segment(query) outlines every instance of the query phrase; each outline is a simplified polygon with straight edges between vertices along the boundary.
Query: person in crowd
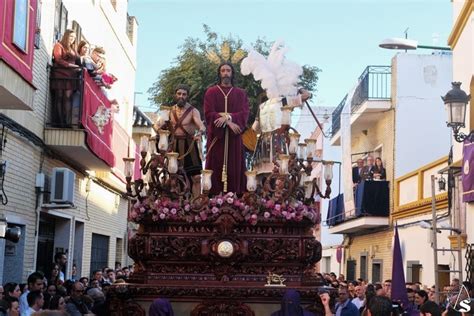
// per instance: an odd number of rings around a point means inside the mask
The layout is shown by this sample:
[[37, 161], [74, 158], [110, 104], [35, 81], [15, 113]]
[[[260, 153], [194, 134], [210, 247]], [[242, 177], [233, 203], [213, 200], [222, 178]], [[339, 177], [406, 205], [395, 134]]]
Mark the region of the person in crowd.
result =
[[48, 286], [46, 290], [47, 294], [48, 294], [52, 297], [57, 294], [57, 286], [55, 284], [52, 284], [48, 285]]
[[7, 303], [8, 303], [7, 316], [19, 316], [20, 314], [19, 302], [17, 298], [13, 297], [9, 297], [11, 298], [6, 299]]
[[88, 72], [91, 77], [93, 77], [97, 76], [97, 71], [98, 67], [96, 63], [94, 61], [90, 54], [90, 44], [86, 41], [84, 40], [79, 43], [77, 50], [80, 59], [80, 63]]
[[345, 282], [346, 281], [345, 278], [344, 274], [339, 274], [339, 277], [337, 279], [338, 282]]
[[95, 287], [92, 284], [92, 283], [94, 280], [99, 282], [99, 283], [101, 286], [104, 281], [103, 278], [103, 272], [100, 270], [95, 270], [92, 275], [92, 278], [90, 282], [91, 283], [91, 287]]
[[285, 293], [282, 299], [281, 304], [281, 309], [271, 314], [271, 316], [314, 316], [314, 314], [310, 312], [303, 309], [300, 304], [301, 302], [300, 294], [296, 290], [290, 289], [285, 292]]
[[28, 289], [28, 287], [27, 283], [20, 283], [19, 285], [21, 293], [21, 294], [25, 293]]
[[107, 277], [107, 281], [109, 284], [113, 284], [114, 283], [116, 279], [116, 275], [114, 270], [112, 269], [108, 269], [106, 272]]
[[352, 170], [352, 180], [354, 185], [359, 184], [361, 181], [364, 168], [364, 160], [362, 159], [358, 159], [357, 162], [357, 166], [353, 167]]
[[[27, 310], [25, 314], [29, 316], [36, 312], [40, 311], [42, 308], [44, 304], [44, 298], [43, 294], [41, 290], [31, 290], [27, 295], [27, 300], [29, 308]], [[21, 311], [22, 316], [23, 316], [23, 311]]]
[[367, 164], [364, 168], [361, 178], [363, 179], [361, 180], [373, 180], [374, 176], [375, 167], [374, 163], [374, 159], [372, 156], [368, 156], [367, 159]]
[[75, 79], [81, 70], [80, 66], [77, 64], [78, 58], [75, 47], [76, 33], [72, 30], [68, 29], [65, 32], [61, 40], [54, 45], [53, 52], [53, 67], [51, 71], [51, 82], [50, 87], [54, 93], [55, 99], [54, 97], [55, 102], [52, 113], [53, 123], [60, 126], [67, 126], [71, 124], [72, 114], [72, 96], [75, 90], [79, 89], [79, 82]]
[[59, 267], [59, 279], [61, 284], [65, 282], [66, 281], [65, 276], [65, 271], [68, 261], [66, 253], [63, 252], [59, 252], [55, 254], [54, 261]]
[[335, 314], [339, 316], [357, 316], [359, 315], [359, 311], [357, 307], [351, 301], [349, 295], [348, 289], [345, 287], [339, 287], [338, 292], [338, 301], [335, 306]]
[[347, 285], [349, 293], [350, 298], [352, 299], [356, 297], [355, 288], [358, 285], [357, 281], [349, 281]]
[[420, 310], [421, 305], [422, 305], [428, 301], [429, 300], [427, 291], [422, 290], [418, 290], [420, 291], [415, 292], [415, 304], [417, 305], [417, 309]]
[[428, 297], [430, 301], [435, 301], [435, 295], [436, 287], [434, 284], [432, 287], [428, 289]]
[[441, 310], [439, 306], [439, 305], [434, 302], [430, 301], [428, 301], [421, 305], [420, 310], [420, 314], [423, 316], [441, 316]]
[[79, 283], [80, 281], [84, 286], [84, 288], [88, 288], [89, 286], [89, 279], [86, 277], [82, 277], [79, 279]]
[[13, 297], [17, 299], [21, 296], [21, 292], [20, 288], [18, 284], [13, 282], [9, 282], [5, 284], [3, 288], [4, 292], [4, 298], [7, 299]]
[[52, 310], [66, 311], [66, 302], [64, 297], [59, 295], [56, 295], [51, 298], [49, 306], [49, 309]]
[[383, 286], [379, 283], [375, 283], [377, 284], [374, 284], [374, 288], [375, 290], [376, 296], [387, 296], [386, 291], [385, 291]]
[[126, 266], [122, 268], [122, 270], [126, 279], [128, 279], [129, 275], [130, 275], [130, 271], [129, 267]]
[[73, 281], [78, 281], [76, 280], [77, 278], [77, 265], [75, 264], [73, 264], [71, 271], [71, 276], [70, 280]]
[[375, 160], [375, 164], [373, 172], [373, 179], [378, 180], [386, 180], [386, 171], [383, 165], [383, 163], [380, 157], [377, 157]]
[[388, 279], [384, 281], [383, 285], [383, 289], [385, 293], [386, 296], [390, 298], [391, 296], [391, 283], [392, 283], [390, 279]]
[[376, 296], [371, 299], [371, 300], [367, 307], [367, 316], [391, 316], [393, 308], [392, 303], [389, 298], [382, 296]]
[[60, 265], [56, 263], [53, 263], [51, 270], [47, 278], [47, 284], [54, 285], [59, 285], [64, 283], [62, 282], [60, 277], [61, 269]]
[[357, 285], [355, 288], [355, 296], [352, 300], [352, 302], [359, 310], [364, 306], [365, 300], [365, 291], [364, 286], [361, 285]]
[[44, 275], [40, 272], [33, 272], [33, 273], [29, 275], [27, 282], [28, 285], [28, 289], [21, 295], [19, 300], [20, 302], [20, 310], [21, 316], [25, 316], [29, 315], [28, 312], [30, 309], [27, 297], [30, 291], [40, 291], [40, 293], [43, 289], [44, 283]]
[[115, 271], [122, 270], [121, 262], [117, 261], [115, 263]]
[[84, 287], [82, 283], [76, 280], [72, 287], [70, 296], [69, 300], [66, 305], [66, 311], [72, 316], [79, 316], [90, 313], [90, 311], [84, 300]]
[[174, 313], [172, 307], [170, 303], [167, 299], [159, 298], [154, 300], [150, 306], [149, 311], [149, 316], [174, 316]]
[[92, 288], [87, 291], [87, 295], [93, 300], [93, 305], [91, 310], [95, 315], [100, 316], [106, 316], [107, 314], [106, 304], [105, 300], [105, 296], [103, 292], [100, 289], [96, 288]]

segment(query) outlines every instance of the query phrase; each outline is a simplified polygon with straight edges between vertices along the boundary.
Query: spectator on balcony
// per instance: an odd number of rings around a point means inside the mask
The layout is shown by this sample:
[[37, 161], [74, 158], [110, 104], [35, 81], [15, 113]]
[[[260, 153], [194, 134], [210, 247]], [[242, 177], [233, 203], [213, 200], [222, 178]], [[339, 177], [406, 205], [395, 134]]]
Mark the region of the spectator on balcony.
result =
[[352, 180], [354, 185], [355, 185], [361, 182], [364, 169], [364, 160], [362, 159], [358, 159], [357, 162], [357, 166], [353, 167], [352, 170]]
[[364, 181], [373, 180], [374, 176], [375, 167], [374, 163], [374, 159], [372, 156], [368, 156], [367, 159], [367, 164], [364, 168], [361, 178], [363, 178], [360, 180], [366, 180]]
[[376, 180], [386, 180], [386, 170], [383, 165], [383, 163], [380, 157], [377, 157], [375, 160], [375, 166], [373, 174], [373, 178]]
[[71, 124], [72, 106], [72, 96], [74, 91], [78, 89], [79, 85], [77, 78], [78, 73], [81, 69], [78, 63], [79, 59], [75, 48], [76, 35], [74, 31], [68, 29], [65, 32], [60, 42], [58, 42], [54, 45], [53, 52], [53, 67], [51, 71], [51, 82], [50, 86], [53, 91], [55, 96], [52, 114], [53, 121], [56, 125], [65, 126]]

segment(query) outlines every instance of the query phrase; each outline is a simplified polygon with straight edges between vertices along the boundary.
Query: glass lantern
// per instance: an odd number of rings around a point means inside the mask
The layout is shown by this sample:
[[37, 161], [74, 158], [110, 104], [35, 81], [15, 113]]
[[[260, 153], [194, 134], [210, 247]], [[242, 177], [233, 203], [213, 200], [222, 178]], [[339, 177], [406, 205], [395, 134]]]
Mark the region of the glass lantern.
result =
[[298, 144], [298, 156], [297, 154], [298, 159], [305, 159], [306, 157], [306, 153], [307, 145], [305, 143], [302, 143]]
[[246, 184], [247, 189], [249, 192], [253, 192], [256, 191], [257, 187], [257, 182], [256, 178], [257, 174], [257, 171], [253, 170], [251, 171], [246, 171], [245, 174], [247, 178], [247, 186]]
[[176, 174], [178, 170], [178, 158], [179, 154], [176, 152], [169, 152], [165, 154], [168, 159], [168, 172], [171, 174]]
[[466, 108], [469, 101], [470, 97], [467, 93], [460, 88], [462, 82], [452, 82], [452, 89], [442, 98], [444, 102], [447, 113], [448, 119], [447, 123], [448, 127], [465, 127]]
[[288, 174], [289, 166], [289, 162], [290, 156], [285, 154], [281, 154], [279, 155], [280, 163], [280, 174], [284, 174], [282, 175]]
[[205, 169], [201, 171], [202, 177], [202, 188], [204, 192], [209, 192], [212, 187], [212, 183], [211, 178], [213, 171], [208, 169]]
[[300, 173], [300, 178], [299, 185], [300, 187], [304, 187], [304, 184], [307, 178], [307, 176], [305, 170], [301, 170]]
[[164, 130], [160, 129], [159, 132], [159, 139], [158, 148], [160, 151], [164, 151], [168, 150], [169, 143], [168, 140], [170, 133], [168, 130]]
[[316, 139], [305, 139], [305, 144], [306, 142], [307, 146], [306, 152], [307, 158], [313, 158], [313, 154], [315, 153], [316, 147]]
[[157, 140], [157, 136], [154, 136], [150, 137], [149, 141], [150, 153], [151, 155], [155, 155], [157, 152], [156, 142]]
[[304, 184], [305, 194], [305, 198], [308, 199], [312, 197], [313, 187], [313, 182], [311, 181], [305, 181]]
[[298, 144], [300, 136], [300, 134], [296, 133], [289, 133], [290, 142], [289, 145], [288, 149], [290, 154], [296, 154], [298, 149]]
[[281, 108], [282, 115], [281, 120], [281, 124], [282, 126], [287, 125], [285, 126], [290, 126], [291, 120], [291, 113], [293, 108], [290, 106], [284, 106], [282, 107]]
[[333, 175], [333, 168], [334, 162], [325, 162], [324, 167], [324, 179], [327, 181], [332, 181]]
[[134, 166], [133, 164], [135, 160], [134, 158], [123, 158], [124, 163], [125, 167], [124, 169], [125, 175], [125, 177], [130, 178], [134, 177], [133, 176]]
[[140, 138], [140, 152], [143, 153], [147, 153], [149, 148], [149, 136], [145, 135]]

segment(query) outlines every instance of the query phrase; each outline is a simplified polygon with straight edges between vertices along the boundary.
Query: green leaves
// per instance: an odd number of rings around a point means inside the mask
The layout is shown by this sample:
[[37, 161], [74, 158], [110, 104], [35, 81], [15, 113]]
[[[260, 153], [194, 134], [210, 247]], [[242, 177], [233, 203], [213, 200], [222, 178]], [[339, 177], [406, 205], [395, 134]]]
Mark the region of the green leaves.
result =
[[[187, 83], [191, 88], [189, 102], [202, 113], [204, 94], [207, 88], [217, 82], [217, 68], [221, 61], [231, 61], [236, 69], [235, 82], [238, 87], [246, 90], [249, 98], [251, 111], [249, 119], [249, 125], [253, 123], [263, 91], [259, 82], [255, 81], [252, 75], [244, 77], [240, 72], [240, 61], [247, 55], [243, 48], [243, 41], [237, 37], [229, 36], [220, 36], [204, 23], [203, 28], [205, 41], [195, 38], [187, 38], [180, 47], [181, 51], [171, 66], [160, 73], [157, 79], [148, 91], [151, 96], [149, 100], [158, 106], [165, 104], [173, 104], [174, 88], [181, 83]], [[300, 86], [315, 93], [317, 83], [319, 68], [305, 64], [301, 78]], [[264, 55], [268, 55], [272, 44], [259, 38], [251, 46], [256, 50]]]

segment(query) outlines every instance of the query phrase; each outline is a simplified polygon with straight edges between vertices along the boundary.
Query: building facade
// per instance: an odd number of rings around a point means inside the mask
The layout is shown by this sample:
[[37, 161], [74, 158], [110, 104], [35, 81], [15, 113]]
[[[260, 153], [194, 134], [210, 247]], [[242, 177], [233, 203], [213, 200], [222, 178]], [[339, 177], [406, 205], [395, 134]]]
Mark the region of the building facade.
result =
[[[448, 44], [451, 48], [453, 52], [453, 81], [461, 82], [461, 88], [467, 92], [470, 96], [470, 100], [468, 104], [466, 116], [466, 127], [460, 130], [467, 134], [474, 129], [474, 63], [473, 59], [474, 53], [474, 0], [452, 0], [453, 10], [453, 27], [450, 35], [448, 39]], [[464, 279], [474, 282], [474, 226], [471, 224], [474, 220], [474, 206], [472, 202], [464, 202], [463, 196], [469, 194], [469, 191], [463, 190], [462, 181], [463, 176], [469, 176], [469, 168], [464, 167], [470, 163], [472, 159], [468, 157], [463, 157], [463, 143], [457, 143], [453, 138], [453, 160], [450, 166], [454, 176], [454, 180], [450, 186], [455, 193], [452, 197], [451, 203], [460, 206], [452, 211], [452, 220], [463, 232], [466, 241], [462, 243], [464, 254], [464, 259], [463, 263], [464, 271]], [[448, 85], [442, 95], [451, 89]], [[445, 133], [449, 133], [445, 126], [444, 128]]]
[[[24, 282], [32, 271], [39, 270], [49, 275], [55, 252], [66, 252], [69, 264], [65, 269], [66, 277], [71, 277], [72, 265], [77, 267], [76, 277], [89, 276], [92, 270], [108, 266], [113, 268], [116, 262], [125, 265], [129, 264], [126, 248], [128, 232], [127, 224], [128, 200], [125, 196], [125, 187], [122, 158], [130, 154], [129, 148], [135, 148], [132, 138], [133, 101], [136, 64], [136, 20], [127, 14], [127, 1], [98, 1], [80, 2], [72, 0], [43, 0], [17, 1], [1, 0], [0, 5], [1, 16], [11, 17], [15, 30], [2, 33], [3, 46], [10, 49], [0, 51], [0, 68], [7, 76], [0, 75], [0, 123], [2, 130], [1, 162], [5, 162], [6, 170], [2, 175], [2, 204], [0, 211], [7, 218], [8, 226], [19, 226], [23, 235], [17, 244], [0, 238], [0, 253], [5, 254], [0, 260], [0, 282]], [[92, 85], [85, 73], [80, 78], [80, 88], [74, 91], [80, 96], [78, 121], [58, 128], [51, 115], [53, 95], [50, 90], [53, 46], [62, 36], [66, 29], [74, 29], [78, 40], [86, 40], [93, 46], [102, 46], [106, 52], [107, 70], [119, 79], [108, 92], [118, 101], [118, 112], [112, 112], [111, 102], [99, 87]]]
[[[451, 80], [451, 56], [447, 54], [418, 55], [402, 53], [394, 56], [390, 66], [370, 66], [362, 73], [353, 92], [348, 94], [333, 113], [333, 131], [331, 145], [343, 145], [342, 153], [346, 163], [342, 174], [352, 174], [351, 167], [355, 167], [358, 159], [366, 160], [369, 156], [381, 158], [386, 172], [386, 181], [369, 181], [357, 186], [353, 185], [352, 177], [343, 178], [344, 195], [349, 191], [355, 198], [350, 203], [341, 196], [330, 203], [327, 220], [331, 234], [343, 234], [344, 258], [343, 272], [348, 280], [363, 278], [372, 282], [381, 282], [387, 279], [391, 279], [393, 228], [396, 222], [393, 216], [395, 205], [395, 179], [406, 173], [446, 155], [449, 151], [449, 139], [440, 128], [445, 120], [443, 111], [436, 106], [442, 106], [442, 102], [439, 98], [445, 85]], [[418, 138], [414, 137], [413, 126], [421, 126], [419, 133], [427, 143], [421, 151]]]

